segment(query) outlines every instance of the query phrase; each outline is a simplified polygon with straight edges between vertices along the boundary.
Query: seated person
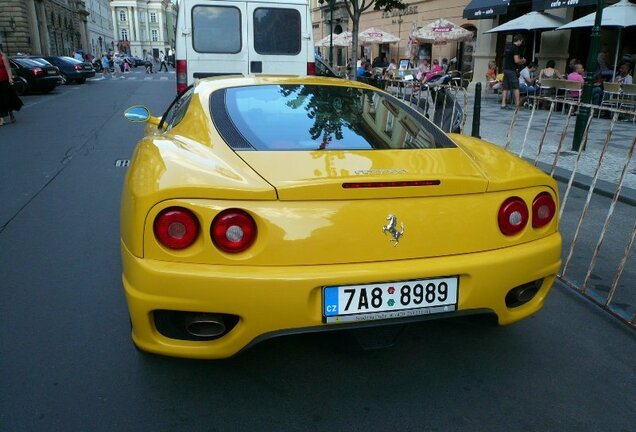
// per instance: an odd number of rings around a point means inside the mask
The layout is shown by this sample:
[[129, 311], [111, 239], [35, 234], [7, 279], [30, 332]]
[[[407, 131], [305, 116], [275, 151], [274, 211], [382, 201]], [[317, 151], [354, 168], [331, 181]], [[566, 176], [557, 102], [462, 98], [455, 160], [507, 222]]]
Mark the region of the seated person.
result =
[[366, 70], [367, 63], [363, 61], [356, 71], [356, 77], [359, 78], [363, 77]]
[[420, 62], [420, 63], [417, 70], [416, 79], [421, 81], [425, 75], [431, 71], [430, 67], [427, 60], [425, 59]]
[[[567, 81], [574, 81], [584, 83], [584, 67], [580, 63], [575, 65], [575, 69], [573, 73], [568, 74]], [[569, 92], [570, 97], [577, 98], [580, 96], [581, 90], [573, 90]]]
[[423, 82], [427, 82], [432, 78], [436, 76], [439, 76], [443, 74], [443, 70], [439, 63], [440, 62], [436, 59], [433, 60], [433, 65], [430, 72], [426, 73], [424, 77]]
[[488, 65], [488, 69], [486, 73], [486, 77], [488, 84], [489, 87], [494, 91], [498, 90], [501, 86], [501, 82], [497, 80], [497, 69], [495, 63], [491, 61]]
[[623, 84], [633, 84], [633, 79], [631, 75], [629, 74], [630, 70], [630, 66], [628, 63], [624, 63], [619, 66], [618, 72], [615, 78], [614, 77], [614, 82], [617, 82]]
[[603, 93], [603, 84], [604, 80], [602, 75], [598, 72], [595, 77], [595, 81], [594, 81], [592, 90], [591, 103], [595, 105], [600, 105], [602, 99]]
[[536, 64], [531, 62], [520, 72], [519, 81], [519, 88], [521, 93], [525, 93], [529, 95], [534, 95], [536, 92], [535, 82], [536, 80], [532, 77], [536, 68]]
[[539, 83], [543, 79], [561, 79], [563, 78], [559, 71], [555, 68], [555, 64], [554, 60], [550, 60], [546, 63], [546, 67], [540, 71], [539, 76]]
[[600, 74], [607, 80], [611, 79], [613, 74], [613, 70], [608, 67], [609, 59], [609, 52], [606, 47], [602, 47], [597, 57], [597, 65], [598, 63], [597, 73]]

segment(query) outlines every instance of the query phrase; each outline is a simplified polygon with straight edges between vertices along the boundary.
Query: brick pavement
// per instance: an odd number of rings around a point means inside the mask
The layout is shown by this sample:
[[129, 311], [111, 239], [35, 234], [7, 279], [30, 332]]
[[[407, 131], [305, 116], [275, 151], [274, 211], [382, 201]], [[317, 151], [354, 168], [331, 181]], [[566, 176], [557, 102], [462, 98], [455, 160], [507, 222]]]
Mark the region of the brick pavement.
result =
[[[510, 150], [532, 161], [536, 161], [539, 147], [548, 116], [549, 110], [535, 110], [533, 115], [532, 109], [524, 108], [519, 111], [512, 130]], [[617, 184], [626, 161], [629, 149], [636, 134], [636, 125], [630, 120], [616, 122], [602, 163], [599, 169], [599, 179], [612, 183]], [[501, 110], [499, 99], [489, 95], [487, 98], [482, 97], [480, 132], [482, 138], [503, 147], [506, 143], [508, 131], [513, 118], [514, 110]], [[580, 159], [577, 172], [592, 177], [597, 169], [599, 159], [611, 122], [607, 119], [595, 117], [592, 121], [587, 146]], [[564, 126], [568, 120], [568, 116], [559, 111], [552, 114], [538, 161], [549, 166], [553, 164]], [[578, 153], [572, 150], [572, 138], [577, 118], [571, 117], [557, 162], [557, 167], [571, 172], [574, 168]], [[636, 156], [634, 156], [628, 166], [624, 181], [624, 188], [633, 189], [636, 194]], [[471, 134], [474, 94], [468, 94], [468, 116], [463, 133]]]

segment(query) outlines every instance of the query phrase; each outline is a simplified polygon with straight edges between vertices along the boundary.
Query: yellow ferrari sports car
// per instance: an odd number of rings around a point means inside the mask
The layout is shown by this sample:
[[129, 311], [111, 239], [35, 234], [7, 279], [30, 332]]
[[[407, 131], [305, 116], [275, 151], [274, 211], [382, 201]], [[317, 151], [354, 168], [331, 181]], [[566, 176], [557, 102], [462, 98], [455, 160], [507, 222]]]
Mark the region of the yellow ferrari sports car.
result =
[[411, 321], [479, 313], [494, 313], [502, 326], [527, 317], [541, 308], [561, 265], [561, 240], [556, 213], [558, 202], [556, 181], [531, 165], [492, 144], [471, 137], [444, 133], [411, 106], [376, 88], [356, 82], [314, 77], [244, 77], [205, 78], [177, 97], [160, 119], [141, 106], [129, 108], [124, 115], [131, 121], [147, 122], [146, 134], [135, 149], [124, 186], [121, 207], [121, 244], [124, 287], [131, 318], [133, 343], [143, 351], [173, 356], [210, 359], [228, 357], [266, 338], [286, 334], [406, 323]]

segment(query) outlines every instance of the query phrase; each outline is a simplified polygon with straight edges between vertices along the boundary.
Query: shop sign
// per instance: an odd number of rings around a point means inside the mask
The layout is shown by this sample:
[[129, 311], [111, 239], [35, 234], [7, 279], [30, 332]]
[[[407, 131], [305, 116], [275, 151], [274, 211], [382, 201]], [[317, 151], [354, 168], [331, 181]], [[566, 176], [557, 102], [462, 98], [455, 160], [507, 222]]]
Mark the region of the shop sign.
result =
[[406, 8], [402, 10], [396, 9], [390, 10], [392, 11], [386, 12], [386, 11], [382, 13], [382, 18], [390, 18], [399, 16], [417, 14], [418, 12], [417, 10], [418, 6], [416, 5], [414, 6], [409, 6]]

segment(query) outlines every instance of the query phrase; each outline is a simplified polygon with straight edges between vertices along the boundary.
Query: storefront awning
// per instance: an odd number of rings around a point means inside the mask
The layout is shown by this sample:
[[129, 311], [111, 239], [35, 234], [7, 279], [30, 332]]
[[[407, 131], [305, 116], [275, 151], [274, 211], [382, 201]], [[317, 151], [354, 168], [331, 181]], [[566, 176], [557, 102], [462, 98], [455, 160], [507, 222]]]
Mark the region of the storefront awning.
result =
[[506, 13], [510, 2], [510, 0], [472, 0], [464, 10], [462, 18], [471, 20], [493, 18]]
[[572, 8], [582, 6], [588, 6], [597, 4], [597, 0], [533, 0], [533, 11], [543, 11], [552, 9], [565, 8]]

